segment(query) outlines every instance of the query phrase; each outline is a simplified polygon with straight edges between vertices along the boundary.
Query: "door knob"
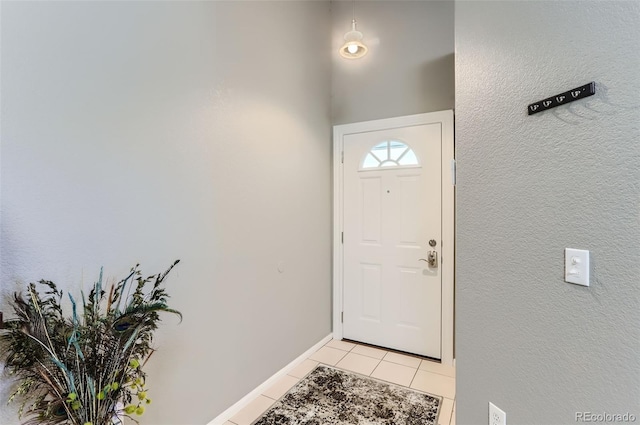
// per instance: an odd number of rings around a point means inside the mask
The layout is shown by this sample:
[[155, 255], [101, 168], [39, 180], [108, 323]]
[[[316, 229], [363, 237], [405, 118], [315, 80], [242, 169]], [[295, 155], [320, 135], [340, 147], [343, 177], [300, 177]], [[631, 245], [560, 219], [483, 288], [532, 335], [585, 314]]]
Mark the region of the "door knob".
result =
[[429, 267], [434, 268], [436, 268], [438, 265], [437, 256], [438, 258], [437, 251], [429, 251], [427, 258]]
[[438, 255], [437, 251], [429, 251], [428, 254], [427, 259], [420, 258], [419, 261], [424, 261], [428, 263], [428, 267], [431, 268], [437, 268], [438, 266]]

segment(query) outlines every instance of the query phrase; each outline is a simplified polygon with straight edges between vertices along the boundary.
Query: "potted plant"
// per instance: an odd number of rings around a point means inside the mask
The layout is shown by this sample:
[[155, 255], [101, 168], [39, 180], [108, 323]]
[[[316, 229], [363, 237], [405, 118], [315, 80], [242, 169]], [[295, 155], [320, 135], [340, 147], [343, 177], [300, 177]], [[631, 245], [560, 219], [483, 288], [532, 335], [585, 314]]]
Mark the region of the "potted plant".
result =
[[5, 321], [4, 328], [0, 330], [0, 359], [4, 361], [6, 371], [17, 379], [17, 387], [8, 400], [22, 399], [18, 416], [26, 418], [25, 425], [48, 424], [91, 425], [104, 425], [122, 422], [123, 417], [133, 417], [143, 414], [146, 406], [151, 403], [147, 390], [143, 366], [154, 351], [151, 345], [154, 332], [157, 328], [160, 312], [174, 313], [182, 318], [181, 313], [168, 307], [167, 300], [168, 296], [162, 284], [168, 274], [179, 261], [178, 259], [164, 273], [143, 277], [137, 264], [127, 277], [105, 289], [102, 283], [102, 272], [87, 297], [82, 293], [80, 303], [70, 293], [71, 314], [65, 318], [61, 305], [63, 293], [52, 281], [41, 280], [38, 285], [30, 283], [25, 294], [15, 293], [12, 301], [15, 317]]

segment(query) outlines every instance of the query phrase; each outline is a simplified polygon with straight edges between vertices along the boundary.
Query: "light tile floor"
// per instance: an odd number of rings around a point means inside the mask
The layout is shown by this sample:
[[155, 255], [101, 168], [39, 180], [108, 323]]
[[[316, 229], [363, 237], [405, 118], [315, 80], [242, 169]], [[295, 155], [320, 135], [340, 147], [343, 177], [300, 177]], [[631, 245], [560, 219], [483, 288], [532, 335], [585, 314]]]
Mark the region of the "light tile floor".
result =
[[249, 425], [260, 416], [302, 378], [321, 363], [369, 376], [443, 397], [438, 425], [455, 425], [455, 369], [438, 363], [417, 357], [344, 341], [332, 340], [296, 367], [238, 413], [231, 418], [225, 425]]

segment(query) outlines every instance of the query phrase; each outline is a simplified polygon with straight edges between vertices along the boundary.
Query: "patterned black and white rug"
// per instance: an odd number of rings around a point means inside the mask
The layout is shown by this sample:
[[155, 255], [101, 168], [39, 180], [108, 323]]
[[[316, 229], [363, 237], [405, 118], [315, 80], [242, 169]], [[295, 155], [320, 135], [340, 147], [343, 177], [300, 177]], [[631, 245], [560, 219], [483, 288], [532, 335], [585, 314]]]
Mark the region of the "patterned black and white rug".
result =
[[256, 420], [252, 425], [341, 425], [345, 424], [372, 425], [436, 425], [442, 398], [392, 384], [354, 373], [319, 365], [270, 408], [264, 415]]

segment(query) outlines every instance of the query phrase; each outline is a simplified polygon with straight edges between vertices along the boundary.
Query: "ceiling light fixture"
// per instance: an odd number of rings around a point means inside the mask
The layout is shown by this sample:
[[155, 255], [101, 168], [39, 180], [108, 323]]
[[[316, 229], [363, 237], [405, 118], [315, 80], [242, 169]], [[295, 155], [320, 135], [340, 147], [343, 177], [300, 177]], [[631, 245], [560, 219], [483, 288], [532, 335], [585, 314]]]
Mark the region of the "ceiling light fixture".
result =
[[356, 29], [355, 8], [355, 0], [353, 3], [353, 7], [352, 30], [346, 33], [344, 37], [345, 42], [339, 50], [341, 56], [350, 59], [355, 59], [363, 57], [367, 53], [368, 49], [362, 42], [363, 34]]

